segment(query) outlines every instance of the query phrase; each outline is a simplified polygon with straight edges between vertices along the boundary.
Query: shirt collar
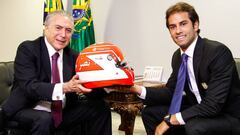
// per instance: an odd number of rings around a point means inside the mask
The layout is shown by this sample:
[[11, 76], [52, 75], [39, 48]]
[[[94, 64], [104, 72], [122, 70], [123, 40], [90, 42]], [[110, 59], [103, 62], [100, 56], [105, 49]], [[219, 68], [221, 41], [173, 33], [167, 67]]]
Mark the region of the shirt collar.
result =
[[183, 53], [187, 54], [189, 58], [190, 57], [193, 58], [193, 55], [196, 44], [198, 38], [197, 36], [194, 40], [186, 50], [187, 51], [183, 52], [180, 48], [181, 54], [182, 55]]
[[49, 42], [48, 42], [46, 37], [44, 37], [45, 44], [46, 44], [49, 55], [50, 59], [51, 57], [51, 56], [55, 54], [57, 52], [58, 52], [60, 57], [59, 56], [60, 60], [62, 60], [63, 54], [63, 49], [62, 49], [58, 51], [55, 50]]

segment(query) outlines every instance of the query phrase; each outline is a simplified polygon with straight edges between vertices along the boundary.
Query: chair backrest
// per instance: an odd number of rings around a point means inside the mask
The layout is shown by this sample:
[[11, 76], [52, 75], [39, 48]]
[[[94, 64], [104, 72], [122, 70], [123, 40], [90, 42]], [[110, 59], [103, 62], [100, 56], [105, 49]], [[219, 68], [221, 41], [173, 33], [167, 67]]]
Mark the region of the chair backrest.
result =
[[13, 62], [11, 61], [9, 62], [0, 62], [0, 106], [4, 100], [9, 96], [11, 89], [13, 81], [13, 71], [14, 73], [13, 66]]
[[240, 77], [240, 58], [234, 58], [236, 65], [238, 73], [239, 79]]

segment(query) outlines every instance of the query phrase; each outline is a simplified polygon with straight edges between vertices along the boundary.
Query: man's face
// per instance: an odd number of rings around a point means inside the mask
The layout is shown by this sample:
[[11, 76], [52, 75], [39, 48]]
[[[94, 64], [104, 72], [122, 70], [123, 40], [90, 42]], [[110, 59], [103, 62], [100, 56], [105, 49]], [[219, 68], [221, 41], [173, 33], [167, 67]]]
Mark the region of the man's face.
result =
[[193, 25], [190, 19], [187, 12], [178, 12], [169, 16], [168, 21], [169, 30], [172, 38], [174, 41], [183, 51], [186, 50], [193, 41], [197, 36], [198, 34], [197, 32], [199, 28], [199, 23], [197, 22], [196, 21]]
[[66, 17], [59, 15], [57, 15], [51, 18], [50, 17], [49, 23], [46, 27], [45, 25], [45, 35], [48, 41], [53, 47], [56, 51], [58, 51], [66, 47], [69, 43], [72, 35], [73, 29], [73, 23]]

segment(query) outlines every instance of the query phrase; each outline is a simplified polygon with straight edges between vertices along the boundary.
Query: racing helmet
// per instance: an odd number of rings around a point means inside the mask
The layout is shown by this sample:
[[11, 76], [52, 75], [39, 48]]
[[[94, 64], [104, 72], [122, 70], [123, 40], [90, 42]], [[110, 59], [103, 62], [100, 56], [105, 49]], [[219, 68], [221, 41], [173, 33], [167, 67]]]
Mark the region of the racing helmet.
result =
[[127, 67], [125, 62], [123, 61], [124, 57], [121, 51], [118, 47], [117, 45], [110, 43], [98, 43], [96, 44], [90, 45], [90, 46], [82, 50], [79, 55], [76, 62], [76, 72], [79, 76], [80, 79], [85, 81], [87, 82], [83, 84], [84, 87], [89, 88], [93, 88], [106, 87], [116, 85], [123, 85], [130, 86], [134, 84], [134, 74], [133, 69]]

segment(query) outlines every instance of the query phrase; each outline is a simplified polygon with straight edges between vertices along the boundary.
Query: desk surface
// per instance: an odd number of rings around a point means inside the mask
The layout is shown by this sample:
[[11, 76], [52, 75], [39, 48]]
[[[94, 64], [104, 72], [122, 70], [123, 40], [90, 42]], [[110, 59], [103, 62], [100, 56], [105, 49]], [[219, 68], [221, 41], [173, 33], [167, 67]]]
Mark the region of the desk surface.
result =
[[161, 87], [159, 88], [164, 87], [165, 87], [165, 83], [161, 82], [148, 82], [140, 80], [136, 81], [135, 80], [135, 84], [147, 87]]

